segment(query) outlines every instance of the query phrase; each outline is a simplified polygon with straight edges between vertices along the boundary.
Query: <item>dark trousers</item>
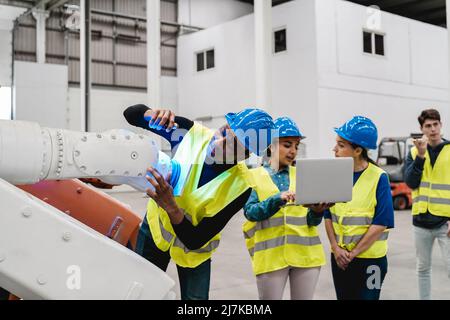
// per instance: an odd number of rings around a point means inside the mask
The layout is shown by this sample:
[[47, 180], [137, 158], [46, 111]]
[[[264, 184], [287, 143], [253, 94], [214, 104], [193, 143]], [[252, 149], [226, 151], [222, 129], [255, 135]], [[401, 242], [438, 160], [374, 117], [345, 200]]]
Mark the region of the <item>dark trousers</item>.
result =
[[7, 291], [2, 288], [0, 288], [0, 300], [7, 300], [9, 299], [9, 295], [10, 295], [8, 291]]
[[333, 254], [331, 254], [332, 270], [333, 279], [337, 298], [339, 300], [379, 300], [381, 289], [388, 267], [387, 257], [386, 256], [374, 259], [354, 258], [345, 271], [338, 267]]
[[[181, 297], [182, 300], [208, 300], [209, 296], [211, 265], [211, 260], [209, 259], [195, 268], [185, 268], [177, 265], [177, 268], [180, 285]], [[170, 261], [170, 254], [159, 249], [154, 242], [148, 225], [147, 218], [145, 217], [139, 231], [136, 248], [136, 252], [165, 272]]]

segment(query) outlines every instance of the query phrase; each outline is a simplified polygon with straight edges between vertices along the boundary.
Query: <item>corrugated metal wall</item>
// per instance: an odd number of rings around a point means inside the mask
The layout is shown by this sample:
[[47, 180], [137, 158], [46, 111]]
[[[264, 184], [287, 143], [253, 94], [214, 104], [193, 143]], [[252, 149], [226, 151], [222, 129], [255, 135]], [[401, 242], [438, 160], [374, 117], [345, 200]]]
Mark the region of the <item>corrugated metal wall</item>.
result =
[[[92, 79], [93, 85], [99, 85], [138, 88], [146, 89], [146, 25], [145, 21], [146, 11], [146, 0], [91, 0], [92, 18], [92, 46], [91, 50], [92, 66]], [[69, 83], [79, 83], [79, 32], [68, 30], [65, 26], [66, 20], [69, 16], [62, 8], [52, 12], [47, 20], [46, 41], [46, 62], [57, 64], [67, 64], [69, 68]], [[30, 15], [21, 19], [15, 31], [15, 59], [25, 61], [36, 61], [36, 38], [35, 19]], [[162, 24], [161, 35], [161, 55], [162, 75], [176, 76], [176, 61], [178, 28]], [[161, 5], [161, 21], [177, 23], [178, 0], [162, 0]], [[134, 17], [130, 18], [113, 17], [107, 12], [113, 12]], [[99, 14], [95, 10], [103, 12]]]

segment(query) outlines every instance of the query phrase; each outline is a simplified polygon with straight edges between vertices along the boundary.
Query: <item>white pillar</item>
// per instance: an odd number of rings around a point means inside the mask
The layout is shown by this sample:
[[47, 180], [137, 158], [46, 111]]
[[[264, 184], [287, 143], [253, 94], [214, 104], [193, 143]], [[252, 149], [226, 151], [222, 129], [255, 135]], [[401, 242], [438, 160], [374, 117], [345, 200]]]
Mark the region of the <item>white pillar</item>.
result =
[[160, 0], [147, 0], [147, 84], [148, 106], [153, 109], [160, 107], [160, 90], [161, 68], [161, 50], [160, 43], [161, 45], [160, 14]]
[[272, 0], [254, 0], [254, 7], [255, 31], [255, 66], [256, 106], [264, 109], [270, 111], [272, 100], [272, 69], [271, 65], [272, 55]]
[[445, 122], [443, 126], [445, 128], [447, 128], [447, 132], [443, 132], [445, 133], [447, 140], [450, 135], [450, 131], [449, 127], [450, 123], [450, 0], [446, 0], [446, 12], [447, 22], [448, 42], [448, 69], [448, 81], [449, 85], [448, 86], [449, 96], [447, 108], [447, 119], [444, 119]]
[[37, 63], [45, 63], [46, 59], [46, 20], [49, 16], [49, 12], [41, 9], [34, 9], [32, 14], [36, 21], [36, 51]]
[[90, 7], [89, 0], [80, 0], [80, 131], [88, 131], [88, 112], [90, 104], [90, 90], [91, 86], [90, 73], [90, 28]]

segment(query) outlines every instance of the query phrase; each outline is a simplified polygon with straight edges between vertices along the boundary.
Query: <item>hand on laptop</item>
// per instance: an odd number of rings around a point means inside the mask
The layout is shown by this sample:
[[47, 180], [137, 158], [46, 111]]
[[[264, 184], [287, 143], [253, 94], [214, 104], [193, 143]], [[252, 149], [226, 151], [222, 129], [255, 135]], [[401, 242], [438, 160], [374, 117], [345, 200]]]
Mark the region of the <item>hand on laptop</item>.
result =
[[294, 202], [295, 202], [295, 193], [291, 191], [288, 191], [281, 193], [281, 198], [285, 203]]

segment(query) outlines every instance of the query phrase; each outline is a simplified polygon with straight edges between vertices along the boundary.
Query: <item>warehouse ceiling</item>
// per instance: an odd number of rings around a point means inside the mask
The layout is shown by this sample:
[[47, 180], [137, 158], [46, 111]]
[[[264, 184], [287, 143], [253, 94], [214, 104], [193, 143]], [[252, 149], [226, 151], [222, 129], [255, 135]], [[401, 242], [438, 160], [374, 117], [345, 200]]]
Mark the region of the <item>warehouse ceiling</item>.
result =
[[67, 3], [73, 3], [77, 1], [63, 0], [0, 0], [0, 5], [8, 5], [26, 8], [30, 9], [34, 8], [39, 9], [49, 10], [53, 10]]
[[351, 0], [351, 1], [359, 4], [368, 6], [373, 5], [378, 5], [381, 10], [417, 20], [444, 27], [446, 26], [446, 0], [378, 0], [380, 1], [372, 0]]
[[[348, 0], [348, 1], [367, 6], [376, 5], [382, 10], [406, 17], [444, 27], [446, 26], [446, 0]], [[72, 3], [77, 1], [63, 0], [0, 0], [0, 5], [3, 4], [20, 6], [28, 8], [39, 7], [48, 10], [52, 10], [66, 3]], [[278, 5], [289, 1], [291, 0], [272, 0], [274, 5]], [[253, 0], [239, 0], [239, 1], [253, 4]]]
[[[446, 0], [347, 0], [349, 1], [366, 6], [377, 5], [381, 10], [417, 20], [444, 27], [446, 26]], [[290, 0], [273, 0], [273, 5], [277, 5], [288, 1]], [[239, 0], [239, 1], [253, 4], [253, 0]]]

